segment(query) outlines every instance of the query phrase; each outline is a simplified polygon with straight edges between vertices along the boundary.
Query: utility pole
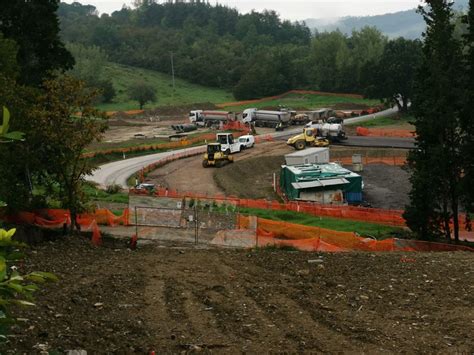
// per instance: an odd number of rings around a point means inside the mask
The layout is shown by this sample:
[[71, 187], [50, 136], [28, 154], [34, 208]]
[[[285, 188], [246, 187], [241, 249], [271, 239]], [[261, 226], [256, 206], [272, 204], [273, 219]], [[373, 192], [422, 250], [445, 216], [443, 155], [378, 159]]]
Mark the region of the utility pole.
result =
[[174, 67], [173, 52], [170, 53], [171, 57], [171, 61], [172, 75], [173, 92], [174, 94], [175, 88], [175, 78]]

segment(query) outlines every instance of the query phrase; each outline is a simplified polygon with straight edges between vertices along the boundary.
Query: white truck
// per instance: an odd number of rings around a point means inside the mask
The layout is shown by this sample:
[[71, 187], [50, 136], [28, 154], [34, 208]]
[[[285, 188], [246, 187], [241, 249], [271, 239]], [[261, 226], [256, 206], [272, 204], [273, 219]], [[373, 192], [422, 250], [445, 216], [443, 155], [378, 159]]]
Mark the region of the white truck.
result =
[[240, 142], [239, 140], [234, 140], [232, 133], [219, 133], [217, 134], [216, 135], [216, 141], [221, 144], [221, 149], [222, 151], [227, 153], [228, 154], [232, 154], [237, 152], [241, 152], [246, 146], [244, 142]]
[[228, 123], [230, 121], [234, 121], [238, 118], [235, 113], [226, 111], [212, 111], [198, 110], [194, 110], [189, 112], [189, 119], [190, 123], [203, 127], [209, 127], [213, 125], [224, 124]]
[[249, 124], [254, 123], [258, 127], [270, 127], [275, 128], [278, 130], [282, 130], [290, 125], [291, 119], [291, 113], [282, 111], [275, 111], [259, 110], [255, 108], [244, 109], [242, 116], [242, 121]]

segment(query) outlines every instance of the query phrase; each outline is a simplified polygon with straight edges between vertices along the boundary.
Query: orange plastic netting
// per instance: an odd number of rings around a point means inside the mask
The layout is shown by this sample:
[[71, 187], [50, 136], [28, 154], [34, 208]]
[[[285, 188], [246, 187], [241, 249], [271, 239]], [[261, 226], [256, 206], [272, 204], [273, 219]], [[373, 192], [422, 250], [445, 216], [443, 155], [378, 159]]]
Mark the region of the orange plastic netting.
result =
[[[60, 209], [45, 209], [32, 212], [21, 212], [14, 215], [3, 216], [4, 220], [11, 223], [21, 224], [36, 225], [45, 228], [61, 228], [71, 224], [71, 219], [69, 211]], [[92, 242], [97, 245], [101, 243], [101, 237], [98, 225], [105, 225], [110, 226], [123, 225], [125, 226], [129, 225], [129, 210], [125, 209], [121, 215], [117, 216], [107, 209], [99, 209], [92, 213], [79, 214], [76, 219], [76, 223], [80, 226], [83, 231], [92, 231]]]
[[375, 128], [357, 127], [356, 132], [358, 136], [369, 136], [388, 137], [392, 137], [411, 138], [415, 136], [414, 132], [410, 130], [404, 129], [397, 129], [379, 128]]
[[[349, 251], [366, 251], [381, 252], [404, 251], [436, 252], [447, 251], [467, 251], [474, 252], [474, 248], [462, 246], [411, 240], [404, 240], [392, 238], [380, 241], [355, 235], [354, 233], [337, 231], [316, 227], [312, 227], [257, 218], [257, 245], [261, 247], [270, 245], [284, 247], [292, 247], [299, 250], [308, 251], [340, 252]], [[239, 227], [244, 229], [249, 228], [250, 222], [250, 217], [239, 216]]]

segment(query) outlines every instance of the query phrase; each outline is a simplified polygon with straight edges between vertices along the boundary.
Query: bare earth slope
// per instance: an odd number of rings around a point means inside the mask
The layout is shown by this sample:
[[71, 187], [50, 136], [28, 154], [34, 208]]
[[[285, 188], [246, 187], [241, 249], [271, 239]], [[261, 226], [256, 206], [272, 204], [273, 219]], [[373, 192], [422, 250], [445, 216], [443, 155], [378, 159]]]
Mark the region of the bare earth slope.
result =
[[61, 279], [59, 283], [45, 286], [38, 294], [37, 307], [17, 311], [19, 316], [29, 320], [15, 327], [10, 342], [3, 347], [3, 353], [30, 353], [41, 343], [51, 351], [84, 349], [92, 353], [144, 353], [151, 350], [171, 352], [207, 349], [220, 353], [241, 352], [261, 353], [270, 351], [379, 352], [469, 353], [474, 351], [474, 292], [474, 255], [466, 253], [410, 254], [381, 254], [359, 253], [322, 254], [268, 250], [252, 251], [178, 249], [167, 249], [150, 246], [134, 252], [125, 249], [93, 248], [85, 241], [78, 239], [51, 243], [38, 247], [29, 259], [28, 268], [56, 272]]

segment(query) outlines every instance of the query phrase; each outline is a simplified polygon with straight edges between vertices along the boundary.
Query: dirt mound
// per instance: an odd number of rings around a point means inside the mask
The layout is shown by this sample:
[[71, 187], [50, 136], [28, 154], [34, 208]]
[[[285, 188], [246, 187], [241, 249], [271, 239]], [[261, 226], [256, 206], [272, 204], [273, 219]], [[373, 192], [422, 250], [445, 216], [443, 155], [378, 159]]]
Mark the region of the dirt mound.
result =
[[364, 253], [323, 254], [267, 249], [255, 251], [176, 249], [147, 246], [134, 252], [119, 248], [92, 248], [88, 242], [74, 238], [46, 244], [33, 250], [27, 264], [28, 270], [54, 271], [60, 278], [59, 283], [45, 285], [37, 295], [37, 307], [16, 310], [17, 315], [29, 320], [14, 327], [12, 337], [0, 348], [1, 352], [10, 354], [39, 352], [38, 345], [43, 344], [53, 353], [62, 353], [70, 349], [83, 349], [93, 353], [147, 353], [151, 350], [161, 353], [177, 353], [193, 351], [236, 353], [293, 352], [404, 352], [471, 353], [474, 349], [472, 326], [474, 296], [471, 291], [474, 260], [472, 253], [388, 253], [384, 254]]

